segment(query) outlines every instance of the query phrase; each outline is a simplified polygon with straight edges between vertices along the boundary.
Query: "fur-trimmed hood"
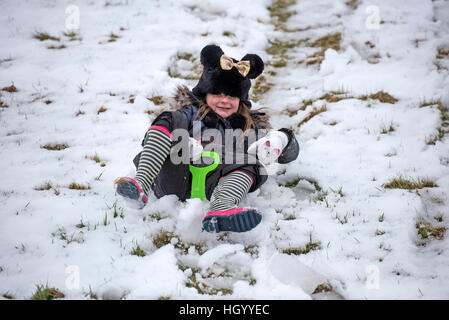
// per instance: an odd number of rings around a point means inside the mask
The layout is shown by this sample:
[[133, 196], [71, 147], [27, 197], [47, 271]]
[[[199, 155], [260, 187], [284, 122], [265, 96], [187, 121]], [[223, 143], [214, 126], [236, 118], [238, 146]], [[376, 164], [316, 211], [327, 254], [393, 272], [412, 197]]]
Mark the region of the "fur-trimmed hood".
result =
[[[199, 106], [201, 101], [189, 90], [187, 86], [181, 85], [183, 86], [177, 86], [175, 93], [172, 97], [169, 105], [171, 110], [176, 110], [181, 108], [187, 105], [193, 104]], [[270, 117], [268, 113], [264, 111], [258, 110], [253, 110], [249, 109], [250, 115], [257, 129], [264, 129], [268, 130], [271, 129], [270, 121]], [[243, 116], [237, 113], [235, 113], [227, 118], [231, 123], [232, 127], [237, 128], [244, 128], [245, 124], [245, 120]], [[206, 116], [212, 119], [205, 119], [210, 121], [215, 117], [220, 117], [212, 109]]]

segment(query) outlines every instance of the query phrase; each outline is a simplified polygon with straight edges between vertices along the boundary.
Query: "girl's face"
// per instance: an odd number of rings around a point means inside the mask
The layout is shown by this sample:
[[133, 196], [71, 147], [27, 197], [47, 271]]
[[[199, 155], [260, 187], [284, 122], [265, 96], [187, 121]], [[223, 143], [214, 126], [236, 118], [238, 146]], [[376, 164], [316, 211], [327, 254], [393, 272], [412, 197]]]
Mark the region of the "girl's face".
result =
[[208, 94], [206, 96], [206, 102], [211, 108], [215, 112], [222, 117], [226, 118], [234, 113], [236, 113], [238, 110], [240, 100], [236, 97], [233, 97], [222, 94], [218, 95]]

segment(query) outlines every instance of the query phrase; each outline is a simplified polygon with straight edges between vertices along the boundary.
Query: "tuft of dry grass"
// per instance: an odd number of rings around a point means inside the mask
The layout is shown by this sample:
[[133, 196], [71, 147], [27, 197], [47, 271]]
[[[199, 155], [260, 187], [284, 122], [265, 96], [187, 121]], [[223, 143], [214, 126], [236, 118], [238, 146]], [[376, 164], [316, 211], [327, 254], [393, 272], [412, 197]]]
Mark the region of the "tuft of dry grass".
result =
[[[385, 103], [395, 104], [398, 100], [389, 94], [385, 92], [381, 91], [377, 91], [379, 92], [372, 94], [367, 97], [374, 100], [379, 100], [380, 102]], [[358, 99], [364, 100], [361, 98], [365, 98], [365, 96], [363, 96]]]
[[46, 47], [49, 49], [63, 49], [67, 47], [63, 44], [62, 45], [56, 46], [52, 45]]
[[297, 2], [294, 0], [274, 0], [271, 5], [267, 8], [270, 13], [270, 16], [273, 22], [274, 27], [275, 25], [275, 30], [277, 30], [285, 28], [285, 22], [293, 15], [297, 12], [288, 10], [290, 6], [294, 5]]
[[340, 50], [341, 34], [342, 33], [332, 33], [334, 34], [329, 34], [322, 37], [314, 41], [311, 45], [311, 47], [320, 47], [323, 52], [330, 48], [336, 50], [336, 51]]
[[77, 117], [81, 115], [84, 115], [85, 113], [85, 111], [79, 110], [75, 113], [76, 118]]
[[40, 191], [44, 191], [45, 189], [45, 191], [49, 190], [53, 188], [52, 184], [50, 182], [46, 182], [42, 185], [34, 188], [34, 190]]
[[447, 227], [443, 226], [435, 226], [423, 221], [419, 221], [421, 222], [417, 222], [415, 226], [417, 230], [418, 234], [422, 240], [430, 240], [434, 239], [439, 240], [443, 240], [444, 238]]
[[402, 176], [398, 176], [390, 180], [390, 182], [383, 184], [382, 187], [388, 189], [405, 189], [410, 190], [426, 188], [438, 187], [438, 185], [433, 181], [429, 179], [423, 179], [419, 178], [418, 180], [408, 179]]
[[298, 128], [302, 126], [303, 124], [307, 122], [314, 117], [319, 114], [323, 112], [327, 111], [327, 106], [325, 105], [321, 106], [323, 107], [317, 108], [313, 108], [313, 109], [304, 119], [299, 122], [297, 126]]
[[266, 93], [268, 91], [273, 87], [274, 83], [268, 82], [265, 76], [262, 75], [257, 78], [252, 88], [251, 100], [255, 102], [259, 101], [262, 95]]
[[59, 195], [61, 193], [51, 184], [52, 183], [48, 181], [43, 184], [39, 186], [34, 188], [34, 190], [39, 191], [47, 191], [51, 189], [54, 190], [55, 195]]
[[0, 59], [0, 64], [4, 63], [5, 62], [10, 62], [14, 60], [10, 55], [8, 58], [6, 58]]
[[275, 41], [270, 41], [271, 46], [267, 48], [266, 51], [268, 54], [276, 56], [284, 56], [287, 52], [288, 50], [299, 46], [303, 43], [307, 42], [310, 39], [308, 38], [304, 39], [286, 41], [282, 41], [278, 39], [273, 40]]
[[121, 37], [117, 35], [112, 32], [109, 35], [108, 43], [109, 42], [114, 42]]
[[333, 289], [332, 285], [329, 283], [321, 283], [323, 284], [319, 284], [315, 289], [312, 294], [315, 294], [325, 292], [331, 292]]
[[40, 147], [51, 151], [58, 151], [63, 150], [70, 147], [66, 144], [47, 144], [43, 146]]
[[32, 37], [40, 41], [52, 40], [55, 41], [60, 41], [60, 38], [53, 36], [52, 36], [45, 32], [35, 32]]
[[360, 4], [360, 1], [358, 0], [350, 0], [346, 2], [345, 1], [345, 5], [352, 9], [352, 10], [356, 10]]
[[89, 185], [84, 185], [76, 183], [77, 182], [73, 182], [69, 185], [69, 189], [74, 190], [90, 190], [91, 188], [92, 187], [88, 184]]
[[161, 105], [165, 103], [165, 101], [163, 97], [164, 96], [157, 95], [155, 96], [153, 96], [150, 98], [147, 97], [148, 100], [153, 102], [156, 105]]
[[308, 65], [319, 64], [324, 60], [325, 51], [330, 48], [339, 51], [340, 49], [341, 37], [341, 33], [332, 33], [334, 34], [329, 34], [322, 37], [316, 40], [310, 44], [309, 43], [310, 47], [317, 47], [321, 48], [320, 50], [315, 52], [312, 54], [307, 56], [306, 60], [302, 60], [297, 63], [301, 63], [305, 62], [307, 66]]
[[313, 250], [317, 250], [321, 249], [321, 244], [318, 242], [314, 242], [312, 243], [307, 243], [306, 246], [302, 247], [297, 247], [282, 249], [282, 253], [290, 255], [297, 255], [306, 254]]
[[442, 59], [447, 58], [449, 57], [449, 49], [448, 49], [441, 47], [437, 49], [437, 54], [436, 58], [438, 59]]
[[94, 156], [90, 156], [86, 155], [85, 158], [88, 159], [95, 161], [95, 162], [100, 164], [101, 168], [102, 167], [106, 166], [105, 162], [100, 159], [97, 153], [96, 152]]
[[107, 111], [108, 109], [103, 106], [101, 106], [97, 111], [98, 116], [100, 113], [103, 113]]
[[3, 91], [7, 92], [12, 93], [18, 92], [18, 90], [14, 85], [14, 83], [12, 83], [11, 86], [3, 87], [2, 90]]
[[236, 36], [233, 32], [229, 31], [223, 31], [222, 35], [226, 37], [234, 37]]
[[8, 108], [9, 106], [4, 103], [4, 102], [0, 100], [0, 108]]
[[179, 237], [172, 232], [164, 231], [163, 231], [156, 235], [153, 240], [153, 244], [158, 248], [162, 248], [161, 247], [171, 243], [172, 239], [177, 238]]
[[69, 41], [77, 41], [75, 40], [81, 41], [82, 39], [76, 32], [72, 31], [68, 32], [63, 32], [63, 34], [64, 36], [69, 38]]
[[[167, 72], [170, 78], [180, 78], [186, 80], [199, 80], [203, 70], [203, 66], [197, 58], [193, 56], [193, 54], [189, 52], [178, 52], [170, 58], [170, 64], [167, 69]], [[185, 60], [193, 65], [191, 69], [188, 73], [181, 71], [178, 65], [178, 61]]]

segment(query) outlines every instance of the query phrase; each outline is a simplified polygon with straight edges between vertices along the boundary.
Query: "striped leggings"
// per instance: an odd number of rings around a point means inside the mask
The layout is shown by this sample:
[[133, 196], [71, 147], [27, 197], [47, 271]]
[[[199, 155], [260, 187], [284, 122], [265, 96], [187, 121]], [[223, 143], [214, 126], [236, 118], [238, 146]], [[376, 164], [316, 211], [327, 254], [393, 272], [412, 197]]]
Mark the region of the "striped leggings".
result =
[[[146, 136], [135, 179], [141, 186], [146, 195], [147, 195], [154, 180], [159, 172], [164, 162], [169, 155], [172, 142], [171, 133], [163, 126], [151, 126]], [[210, 211], [228, 210], [236, 207], [249, 190], [253, 182], [252, 177], [245, 172], [236, 170], [221, 178], [214, 190], [211, 198]]]

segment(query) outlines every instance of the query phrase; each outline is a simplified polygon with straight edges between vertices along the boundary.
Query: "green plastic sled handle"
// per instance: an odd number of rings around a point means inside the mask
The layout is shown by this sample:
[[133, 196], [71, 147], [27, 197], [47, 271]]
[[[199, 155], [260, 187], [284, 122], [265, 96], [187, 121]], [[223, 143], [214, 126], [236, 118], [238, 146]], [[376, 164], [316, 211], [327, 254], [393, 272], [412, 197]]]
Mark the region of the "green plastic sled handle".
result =
[[192, 175], [191, 198], [199, 198], [203, 201], [206, 197], [205, 190], [205, 186], [206, 178], [207, 174], [213, 170], [216, 169], [220, 162], [220, 157], [218, 153], [211, 151], [204, 151], [201, 153], [201, 157], [210, 157], [214, 159], [213, 163], [207, 166], [203, 167], [197, 167], [193, 165], [189, 165], [189, 168]]

